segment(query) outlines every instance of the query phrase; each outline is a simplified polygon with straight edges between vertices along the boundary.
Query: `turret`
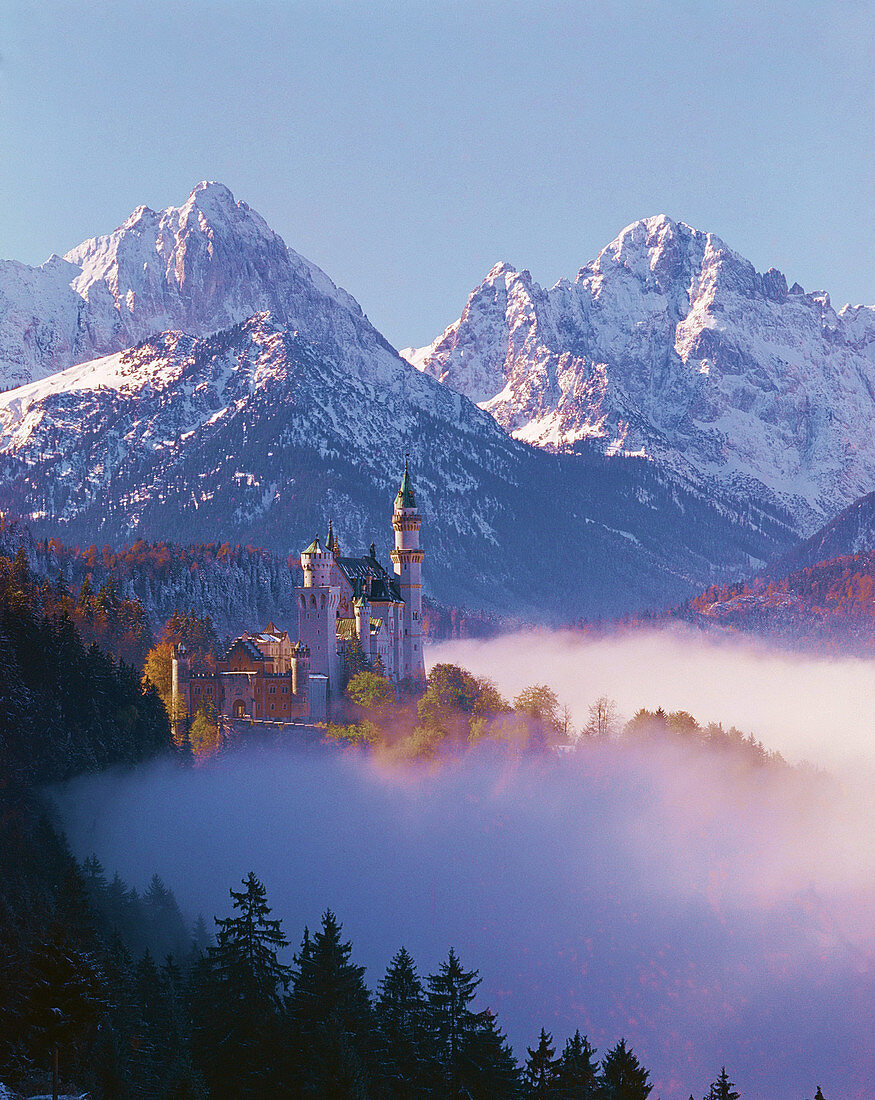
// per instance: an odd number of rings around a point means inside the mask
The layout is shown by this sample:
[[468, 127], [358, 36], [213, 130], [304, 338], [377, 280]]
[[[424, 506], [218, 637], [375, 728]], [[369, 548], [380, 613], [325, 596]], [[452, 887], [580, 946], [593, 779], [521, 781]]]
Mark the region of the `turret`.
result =
[[317, 536], [301, 554], [301, 562], [304, 578], [304, 588], [327, 586], [331, 584], [334, 555], [330, 550], [323, 548]]
[[353, 601], [353, 607], [356, 624], [356, 629], [363, 654], [369, 661], [372, 657], [371, 634], [370, 626], [371, 618], [371, 606], [366, 594], [363, 589], [360, 582], [356, 582], [355, 593]]
[[292, 649], [290, 664], [291, 692], [295, 696], [298, 713], [307, 714], [308, 685], [310, 670], [310, 649], [299, 640]]
[[394, 505], [393, 522], [395, 545], [391, 557], [404, 602], [402, 613], [399, 678], [419, 682], [425, 681], [424, 660], [422, 646], [422, 606], [421, 565], [425, 555], [418, 545], [422, 519], [416, 507], [408, 463], [405, 457], [404, 473]]
[[174, 644], [172, 648], [171, 661], [171, 710], [170, 719], [174, 737], [178, 736], [182, 728], [183, 723], [188, 714], [188, 697], [190, 674], [190, 661], [186, 654], [185, 644]]
[[304, 578], [302, 587], [296, 589], [299, 618], [299, 641], [309, 649], [310, 671], [314, 674], [328, 676], [328, 696], [340, 690], [339, 663], [337, 653], [337, 612], [340, 600], [340, 589], [335, 576], [336, 568], [334, 554], [321, 546], [317, 537], [300, 555]]

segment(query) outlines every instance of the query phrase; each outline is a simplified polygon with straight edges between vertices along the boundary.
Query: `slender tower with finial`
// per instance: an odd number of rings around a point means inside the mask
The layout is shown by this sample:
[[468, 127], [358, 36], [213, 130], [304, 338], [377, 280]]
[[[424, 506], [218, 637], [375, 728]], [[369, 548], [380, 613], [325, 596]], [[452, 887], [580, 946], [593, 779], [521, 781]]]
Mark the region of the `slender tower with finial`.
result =
[[404, 602], [402, 613], [399, 678], [422, 683], [425, 679], [422, 628], [422, 597], [421, 570], [424, 554], [419, 545], [419, 540], [422, 518], [417, 510], [409, 471], [408, 456], [406, 455], [402, 481], [394, 503], [393, 522], [395, 545], [391, 557]]

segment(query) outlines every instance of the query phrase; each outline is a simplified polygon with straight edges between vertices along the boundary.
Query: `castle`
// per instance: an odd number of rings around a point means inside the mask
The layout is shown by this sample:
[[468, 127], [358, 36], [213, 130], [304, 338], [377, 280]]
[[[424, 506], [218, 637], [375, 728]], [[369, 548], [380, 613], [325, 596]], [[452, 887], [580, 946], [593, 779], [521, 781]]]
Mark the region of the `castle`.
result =
[[297, 642], [271, 622], [261, 633], [238, 636], [216, 664], [215, 672], [195, 672], [182, 647], [174, 648], [172, 664], [174, 714], [194, 715], [201, 708], [230, 719], [273, 722], [324, 721], [333, 702], [341, 697], [349, 669], [359, 662], [380, 671], [395, 685], [424, 683], [421, 576], [424, 554], [419, 545], [422, 517], [417, 510], [407, 460], [393, 510], [394, 549], [391, 554], [393, 574], [379, 564], [373, 542], [366, 557], [345, 557], [330, 522], [324, 547], [317, 536], [300, 555], [304, 583], [295, 589], [298, 614]]

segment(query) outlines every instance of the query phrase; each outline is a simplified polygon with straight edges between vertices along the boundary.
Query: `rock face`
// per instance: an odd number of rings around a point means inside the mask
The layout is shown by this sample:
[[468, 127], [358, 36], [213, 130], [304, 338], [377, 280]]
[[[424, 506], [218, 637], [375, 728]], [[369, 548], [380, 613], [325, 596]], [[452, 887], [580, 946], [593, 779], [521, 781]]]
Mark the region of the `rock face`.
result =
[[[256, 212], [240, 201], [221, 183], [200, 182], [183, 205], [156, 212], [142, 206], [111, 234], [85, 241], [62, 258], [54, 256], [38, 269], [10, 261], [0, 262], [0, 385], [10, 387], [42, 378], [76, 364], [129, 347], [156, 333], [173, 329], [197, 336], [208, 335], [265, 310], [290, 327], [305, 330], [313, 340], [336, 339], [357, 331], [364, 317], [354, 298], [334, 285], [320, 269], [290, 249]], [[386, 342], [371, 328], [377, 342]]]
[[762, 275], [714, 236], [661, 216], [633, 223], [579, 272], [573, 283], [563, 280], [545, 291], [526, 272], [498, 263], [472, 293], [461, 316], [430, 347], [403, 352], [412, 364], [475, 401], [512, 435], [546, 449], [565, 450], [594, 445], [606, 454], [640, 453], [736, 495], [765, 497], [790, 509], [802, 530], [811, 530], [875, 484], [875, 309], [860, 306], [834, 311], [826, 293], [805, 293], [773, 268]]

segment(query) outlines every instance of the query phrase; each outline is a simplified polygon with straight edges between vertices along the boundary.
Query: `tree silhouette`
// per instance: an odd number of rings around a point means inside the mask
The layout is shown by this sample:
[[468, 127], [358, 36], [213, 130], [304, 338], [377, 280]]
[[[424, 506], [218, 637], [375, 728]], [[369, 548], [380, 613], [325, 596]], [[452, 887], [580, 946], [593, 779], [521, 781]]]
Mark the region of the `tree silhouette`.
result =
[[603, 1100], [646, 1100], [653, 1087], [648, 1081], [649, 1073], [641, 1065], [631, 1049], [626, 1046], [625, 1039], [621, 1039], [606, 1055], [602, 1064], [601, 1087]]
[[552, 1044], [552, 1035], [547, 1033], [542, 1026], [540, 1033], [538, 1045], [535, 1049], [527, 1048], [528, 1056], [524, 1072], [524, 1080], [527, 1090], [527, 1095], [533, 1098], [548, 1097], [554, 1095], [553, 1084], [557, 1075], [557, 1062], [555, 1058], [555, 1049]]
[[735, 1089], [734, 1083], [729, 1080], [725, 1066], [723, 1066], [720, 1074], [716, 1080], [712, 1083], [709, 1093], [705, 1100], [739, 1100], [740, 1095]]
[[481, 981], [476, 970], [468, 972], [463, 969], [452, 947], [446, 961], [439, 966], [438, 973], [428, 976], [428, 998], [431, 1006], [437, 1046], [437, 1055], [448, 1090], [447, 1095], [453, 1099], [461, 1095], [461, 1076], [463, 1051], [478, 1025], [478, 1017], [468, 1008]]
[[581, 1037], [578, 1029], [573, 1036], [568, 1039], [557, 1066], [556, 1083], [556, 1095], [563, 1100], [596, 1100], [599, 1094], [599, 1067], [595, 1060], [596, 1050], [590, 1044], [586, 1036]]

